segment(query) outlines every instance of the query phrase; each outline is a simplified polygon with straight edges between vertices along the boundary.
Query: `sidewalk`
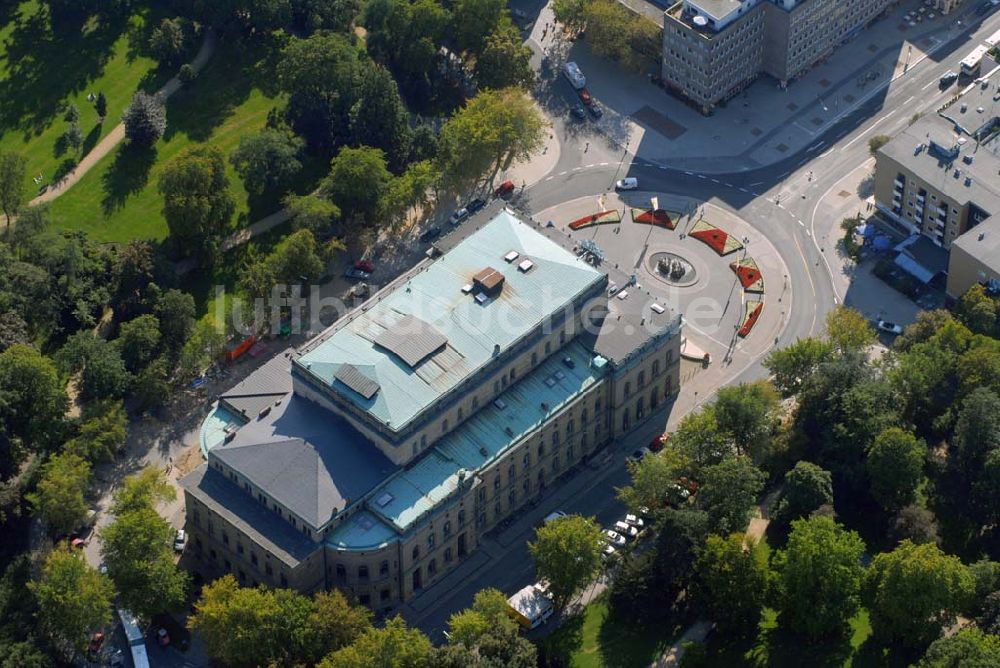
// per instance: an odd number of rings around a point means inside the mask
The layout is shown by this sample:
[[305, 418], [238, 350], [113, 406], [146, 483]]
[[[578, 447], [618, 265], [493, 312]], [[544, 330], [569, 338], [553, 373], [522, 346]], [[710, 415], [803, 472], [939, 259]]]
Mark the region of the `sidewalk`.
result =
[[873, 97], [886, 94], [887, 87], [910, 72], [924, 59], [968, 28], [957, 24], [963, 13], [927, 20], [912, 27], [903, 23], [902, 15], [921, 4], [912, 0], [902, 4], [887, 17], [874, 23], [782, 91], [770, 77], [763, 76], [737, 97], [715, 110], [712, 116], [703, 116], [678, 98], [637, 75], [626, 72], [617, 65], [593, 54], [585, 39], [574, 43], [558, 42], [546, 48], [549, 62], [541, 74], [553, 97], [565, 84], [559, 74], [561, 64], [574, 59], [586, 73], [589, 89], [605, 108], [605, 118], [599, 123], [610, 144], [627, 145], [629, 152], [637, 157], [671, 167], [703, 172], [730, 172], [772, 164], [818, 142], [821, 134]]
[[[119, 122], [90, 152], [85, 155], [75, 167], [57, 182], [52, 184], [43, 192], [29, 202], [29, 206], [33, 206], [54, 200], [75, 184], [92, 168], [118, 145], [125, 137], [123, 122]], [[216, 46], [216, 34], [209, 28], [199, 51], [190, 64], [196, 72], [200, 72], [213, 54]], [[156, 94], [164, 101], [183, 86], [176, 74]]]

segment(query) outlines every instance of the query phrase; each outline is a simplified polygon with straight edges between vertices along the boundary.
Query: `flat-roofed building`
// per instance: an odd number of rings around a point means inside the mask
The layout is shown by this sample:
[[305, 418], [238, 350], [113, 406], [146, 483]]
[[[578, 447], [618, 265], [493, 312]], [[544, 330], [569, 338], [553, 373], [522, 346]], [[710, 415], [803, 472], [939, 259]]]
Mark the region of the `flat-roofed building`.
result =
[[949, 250], [947, 292], [953, 298], [959, 297], [975, 282], [995, 278], [1000, 266], [1000, 254], [995, 254], [996, 220], [1000, 213], [1000, 101], [993, 100], [994, 90], [975, 85], [938, 113], [921, 117], [877, 151], [874, 190], [876, 206], [880, 213], [908, 232], [923, 235], [942, 248]]
[[484, 533], [519, 512], [579, 463], [661, 411], [679, 390], [680, 315], [651, 309], [653, 301], [638, 288], [625, 299], [608, 298], [609, 279], [624, 285], [629, 279], [614, 269], [592, 265], [574, 253], [572, 241], [560, 232], [526, 222], [495, 204], [437, 244], [441, 256], [423, 261], [300, 349], [285, 351], [223, 396], [201, 430], [208, 461], [184, 479], [189, 550], [199, 573], [208, 578], [229, 571], [245, 584], [264, 583], [312, 591], [339, 586], [376, 610], [387, 611], [431, 584], [474, 552]]
[[885, 12], [896, 0], [683, 0], [667, 9], [664, 16], [662, 78], [666, 85], [688, 99], [704, 113], [710, 113], [713, 108], [739, 92], [762, 74], [772, 76], [783, 86], [798, 77]]

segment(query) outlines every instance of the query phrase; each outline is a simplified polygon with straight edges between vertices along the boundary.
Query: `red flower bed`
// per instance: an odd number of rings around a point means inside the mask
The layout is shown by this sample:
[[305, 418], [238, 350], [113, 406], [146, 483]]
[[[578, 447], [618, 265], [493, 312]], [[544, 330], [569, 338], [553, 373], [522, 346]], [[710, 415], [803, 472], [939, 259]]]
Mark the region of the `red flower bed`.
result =
[[738, 277], [742, 287], [746, 289], [758, 282], [761, 278], [761, 273], [757, 267], [745, 264], [731, 263], [730, 267]]
[[573, 221], [569, 223], [570, 230], [578, 230], [593, 225], [608, 224], [620, 222], [621, 217], [619, 211], [607, 211], [595, 213]]
[[673, 230], [676, 226], [676, 222], [665, 209], [646, 210], [632, 209], [633, 221], [640, 224], [649, 224], [655, 226]]
[[748, 303], [746, 307], [747, 311], [742, 325], [738, 331], [738, 335], [742, 338], [745, 338], [753, 328], [762, 312], [763, 302], [756, 302], [756, 304]]
[[689, 235], [701, 241], [709, 246], [720, 256], [725, 254], [726, 245], [729, 235], [725, 232], [716, 228], [712, 229], [692, 231]]

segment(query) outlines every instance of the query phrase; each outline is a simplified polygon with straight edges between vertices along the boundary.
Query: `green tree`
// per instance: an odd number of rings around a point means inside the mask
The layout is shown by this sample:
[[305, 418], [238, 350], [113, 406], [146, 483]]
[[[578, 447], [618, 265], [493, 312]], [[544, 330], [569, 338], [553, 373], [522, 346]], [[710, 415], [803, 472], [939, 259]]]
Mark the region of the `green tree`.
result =
[[307, 229], [300, 229], [281, 241], [270, 254], [247, 267], [241, 278], [244, 288], [253, 297], [265, 297], [269, 295], [276, 284], [297, 284], [304, 280], [308, 282], [317, 280], [324, 272], [325, 263], [319, 253], [312, 232]]
[[136, 375], [133, 385], [133, 396], [137, 402], [139, 411], [148, 411], [160, 407], [170, 396], [170, 387], [167, 370], [167, 364], [162, 357], [152, 362]]
[[748, 457], [739, 456], [724, 460], [718, 464], [706, 467], [702, 472], [701, 481], [702, 485], [697, 494], [697, 502], [700, 508], [707, 512], [711, 530], [715, 532], [743, 532], [746, 528], [753, 508], [766, 480], [766, 475], [754, 466]]
[[150, 147], [162, 137], [166, 129], [167, 120], [165, 108], [161, 99], [156, 95], [150, 95], [139, 90], [134, 94], [130, 104], [123, 114], [122, 120], [124, 124], [125, 136], [132, 145], [140, 147]]
[[164, 199], [163, 211], [174, 246], [181, 255], [212, 259], [229, 227], [235, 208], [235, 202], [229, 190], [229, 183], [225, 171], [225, 163], [222, 153], [215, 147], [204, 145], [187, 149], [172, 159], [164, 166], [159, 178], [158, 187]]
[[6, 229], [9, 234], [11, 219], [18, 214], [24, 202], [24, 184], [26, 176], [27, 164], [26, 158], [18, 153], [10, 151], [0, 151], [0, 208], [6, 217]]
[[507, 20], [501, 20], [491, 34], [487, 37], [483, 51], [476, 60], [475, 71], [479, 86], [483, 88], [498, 89], [512, 87], [528, 88], [534, 83], [535, 77], [530, 61], [532, 54], [531, 49], [525, 45], [517, 28]]
[[963, 628], [954, 635], [936, 640], [928, 648], [922, 659], [916, 664], [916, 668], [992, 668], [1000, 664], [1000, 637], [974, 628]]
[[172, 548], [173, 528], [150, 505], [116, 515], [115, 520], [101, 530], [101, 554], [108, 568], [108, 575], [114, 583], [122, 606], [143, 618], [150, 618], [153, 614], [178, 609], [183, 603], [189, 576], [174, 564]]
[[125, 443], [128, 420], [122, 400], [98, 400], [84, 408], [82, 421], [76, 435], [65, 444], [65, 451], [77, 455], [91, 463], [111, 461]]
[[974, 333], [995, 337], [998, 333], [998, 318], [1000, 318], [1000, 301], [987, 294], [985, 286], [977, 283], [962, 295], [955, 307], [956, 317]]
[[79, 124], [74, 122], [69, 125], [67, 129], [60, 138], [65, 147], [66, 148], [73, 151], [74, 153], [80, 149], [84, 141], [84, 136]]
[[545, 136], [546, 123], [535, 104], [523, 90], [518, 88], [482, 91], [449, 119], [442, 127], [438, 143], [438, 161], [447, 181], [457, 187], [473, 184], [490, 171], [490, 180], [502, 169], [517, 160], [526, 159], [541, 147]]
[[[65, 390], [52, 361], [33, 348], [16, 343], [0, 353], [0, 429], [8, 438], [17, 437], [34, 447], [45, 447], [53, 444], [62, 432], [63, 417], [68, 402]], [[6, 467], [0, 464], [0, 471]]]
[[976, 625], [986, 633], [993, 635], [1000, 635], [1000, 589], [989, 594], [982, 599], [979, 605], [978, 613], [975, 619]]
[[833, 504], [833, 496], [832, 477], [830, 472], [810, 462], [800, 460], [784, 477], [784, 484], [776, 515], [785, 523], [810, 515], [822, 506]]
[[410, 151], [410, 137], [409, 116], [394, 79], [388, 70], [380, 65], [372, 63], [367, 65], [360, 82], [358, 99], [351, 108], [349, 114], [350, 133], [355, 144], [381, 149], [385, 156], [388, 166], [397, 173], [405, 167]]
[[161, 63], [176, 64], [185, 53], [188, 41], [184, 23], [181, 19], [163, 18], [150, 34], [149, 47], [153, 57]]
[[136, 510], [155, 507], [156, 505], [174, 500], [176, 494], [174, 489], [166, 478], [164, 470], [148, 465], [137, 473], [125, 478], [122, 484], [115, 492], [113, 497], [112, 514], [121, 515]]
[[499, 590], [492, 588], [487, 588], [476, 593], [471, 607], [451, 615], [448, 621], [450, 635], [449, 642], [453, 644], [462, 644], [472, 647], [476, 646], [483, 635], [495, 627], [507, 625], [516, 626], [513, 620], [508, 613], [509, 606], [506, 597]]
[[63, 116], [63, 118], [66, 122], [71, 124], [79, 122], [80, 117], [80, 113], [78, 107], [72, 103], [67, 106]]
[[387, 169], [384, 151], [380, 149], [364, 146], [356, 148], [342, 148], [331, 162], [331, 169], [324, 182], [323, 188], [348, 221], [362, 220], [369, 225], [374, 224], [381, 200], [392, 179], [392, 175]]
[[869, 152], [872, 156], [878, 155], [877, 154], [880, 149], [891, 141], [891, 137], [881, 134], [871, 137], [868, 142]]
[[32, 511], [45, 525], [52, 536], [65, 535], [82, 525], [88, 514], [89, 510], [85, 497], [90, 481], [91, 470], [88, 462], [74, 454], [61, 453], [52, 455], [42, 468], [42, 475], [34, 491], [24, 495], [32, 507]]
[[325, 198], [310, 194], [311, 195], [288, 195], [283, 202], [290, 216], [293, 229], [297, 230], [304, 229], [310, 230], [315, 236], [320, 237], [328, 236], [334, 224], [341, 217], [341, 212], [337, 206]]
[[782, 622], [792, 629], [814, 638], [841, 631], [858, 610], [862, 574], [861, 559], [865, 545], [855, 532], [846, 530], [828, 517], [817, 516], [794, 521], [786, 550], [777, 552], [774, 559], [778, 588], [777, 602]]
[[418, 630], [408, 628], [402, 618], [397, 616], [392, 619], [382, 628], [370, 628], [350, 645], [332, 652], [318, 664], [318, 668], [355, 668], [362, 665], [374, 668], [428, 668], [431, 664], [434, 654], [434, 648], [427, 637]]
[[826, 319], [826, 333], [829, 340], [836, 350], [842, 352], [863, 350], [873, 344], [877, 339], [876, 332], [860, 312], [845, 306], [838, 306], [828, 313]]
[[683, 418], [677, 429], [670, 437], [670, 449], [679, 453], [690, 465], [691, 473], [695, 474], [704, 467], [716, 464], [733, 455], [732, 439], [722, 431], [716, 417], [715, 404], [711, 404], [697, 411], [690, 413]]
[[601, 529], [594, 519], [573, 515], [548, 522], [536, 530], [536, 539], [527, 546], [534, 559], [538, 576], [549, 581], [551, 593], [556, 609], [563, 610], [574, 596], [591, 582], [601, 568], [601, 554], [604, 544]]
[[921, 311], [917, 313], [915, 321], [904, 328], [903, 334], [896, 338], [893, 347], [896, 351], [904, 352], [910, 349], [913, 345], [928, 341], [947, 324], [955, 322], [951, 312], [943, 309], [937, 309], [932, 311]]
[[765, 554], [755, 542], [746, 543], [746, 537], [740, 533], [735, 533], [726, 538], [710, 534], [695, 566], [695, 582], [694, 595], [707, 616], [725, 631], [742, 635], [756, 631], [768, 593], [770, 575]]
[[190, 336], [183, 345], [178, 355], [177, 374], [181, 381], [188, 381], [200, 374], [214, 361], [219, 359], [224, 349], [225, 341], [225, 329], [213, 322], [201, 320], [195, 324]]
[[303, 168], [300, 158], [304, 144], [302, 140], [289, 132], [271, 129], [265, 129], [254, 135], [246, 135], [242, 137], [238, 146], [230, 156], [230, 161], [241, 178], [247, 191], [253, 195], [260, 196], [266, 193], [284, 194], [293, 183]]
[[619, 499], [630, 509], [634, 511], [641, 507], [656, 509], [665, 507], [671, 499], [671, 493], [675, 491], [676, 480], [686, 471], [687, 461], [675, 448], [672, 447], [645, 457], [637, 462], [628, 461], [627, 466], [631, 479], [631, 484], [616, 490]]
[[93, 347], [89, 350], [82, 368], [79, 385], [80, 395], [84, 400], [105, 399], [116, 399], [122, 397], [130, 384], [131, 378], [117, 347], [98, 337], [93, 337]]
[[494, 31], [503, 16], [507, 15], [505, 3], [501, 0], [456, 0], [453, 9], [451, 31], [459, 50], [478, 55], [482, 52], [488, 36]]
[[314, 664], [327, 653], [347, 646], [371, 628], [371, 612], [364, 608], [350, 605], [339, 591], [321, 592], [312, 600], [290, 589], [248, 588], [240, 587], [233, 575], [228, 574], [204, 587], [194, 615], [189, 618], [189, 627], [198, 632], [204, 641], [210, 657], [231, 666]]
[[926, 646], [941, 634], [942, 629], [954, 623], [958, 613], [969, 602], [974, 590], [974, 578], [957, 557], [947, 555], [933, 544], [916, 545], [904, 540], [894, 551], [876, 555], [865, 575], [862, 590], [863, 601], [869, 610], [873, 634], [886, 641], [897, 642], [909, 647]]
[[770, 452], [772, 435], [777, 427], [780, 399], [773, 386], [768, 381], [757, 381], [718, 389], [714, 412], [719, 429], [730, 436], [738, 454], [744, 455], [759, 463], [765, 459]]
[[890, 536], [896, 543], [906, 539], [916, 544], [922, 544], [926, 543], [939, 544], [940, 540], [938, 525], [933, 512], [921, 506], [913, 504], [900, 509], [893, 519], [890, 528]]
[[917, 489], [924, 477], [923, 468], [927, 450], [926, 445], [914, 435], [899, 428], [895, 427], [882, 431], [869, 449], [866, 465], [871, 482], [871, 491], [876, 500], [887, 510], [897, 510], [915, 501]]
[[438, 177], [433, 164], [429, 161], [420, 161], [409, 165], [406, 171], [398, 177], [393, 179], [380, 203], [380, 217], [390, 225], [392, 229], [396, 229], [407, 220], [410, 212], [413, 208], [426, 205], [430, 189], [435, 183]]
[[665, 605], [672, 606], [678, 595], [687, 588], [693, 576], [695, 566], [703, 549], [709, 532], [708, 517], [703, 511], [667, 509], [656, 514], [655, 528], [657, 532], [654, 559], [657, 579], [655, 583], [656, 587], [665, 593]]
[[160, 323], [157, 317], [151, 314], [144, 314], [122, 324], [117, 342], [122, 358], [128, 370], [134, 373], [145, 367], [156, 355], [161, 339]]
[[796, 341], [783, 349], [772, 351], [764, 361], [764, 365], [772, 375], [774, 385], [786, 398], [798, 393], [804, 384], [819, 368], [822, 363], [829, 360], [832, 353], [832, 347], [828, 342], [813, 338], [805, 338]]
[[195, 325], [196, 308], [193, 297], [189, 294], [177, 289], [169, 289], [162, 294], [155, 305], [155, 312], [159, 320], [162, 344], [170, 351], [177, 351], [185, 344]]
[[82, 556], [71, 552], [63, 545], [50, 552], [45, 561], [38, 581], [28, 584], [38, 601], [40, 621], [51, 636], [67, 655], [85, 648], [91, 631], [110, 623], [114, 592], [111, 583], [86, 563]]
[[585, 16], [585, 10], [590, 0], [554, 0], [552, 4], [552, 9], [556, 20], [564, 24], [571, 32], [578, 32], [583, 29], [586, 23]]

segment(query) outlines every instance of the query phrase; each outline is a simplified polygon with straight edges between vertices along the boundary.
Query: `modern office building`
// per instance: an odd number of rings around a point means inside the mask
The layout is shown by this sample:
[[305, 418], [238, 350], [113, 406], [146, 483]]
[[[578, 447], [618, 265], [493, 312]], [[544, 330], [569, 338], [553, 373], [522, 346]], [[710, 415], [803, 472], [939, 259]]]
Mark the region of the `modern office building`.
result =
[[[285, 351], [222, 396], [201, 430], [207, 462], [183, 479], [189, 547], [195, 570], [207, 579], [231, 571], [242, 583], [293, 587], [308, 592], [337, 586], [379, 612], [388, 611], [431, 584], [475, 552], [482, 536], [507, 518], [516, 517], [568, 471], [654, 416], [665, 420], [665, 408], [678, 391], [681, 317], [659, 306], [625, 275], [581, 254], [564, 233], [526, 221], [495, 203], [436, 244], [436, 257], [426, 259], [297, 350]], [[609, 297], [611, 283], [625, 287]]]
[[1000, 278], [1000, 253], [996, 252], [1000, 226], [996, 221], [1000, 215], [1000, 99], [997, 95], [997, 83], [988, 81], [985, 86], [975, 85], [937, 114], [924, 116], [902, 131], [876, 153], [875, 198], [877, 210], [902, 230], [922, 235], [934, 244], [950, 252], [947, 262], [947, 291], [950, 297], [958, 297], [974, 284]]
[[665, 84], [707, 114], [716, 106], [737, 94], [763, 73], [772, 76], [783, 87], [834, 51], [839, 45], [851, 39], [899, 0], [683, 0], [668, 9], [664, 14], [662, 79]]

